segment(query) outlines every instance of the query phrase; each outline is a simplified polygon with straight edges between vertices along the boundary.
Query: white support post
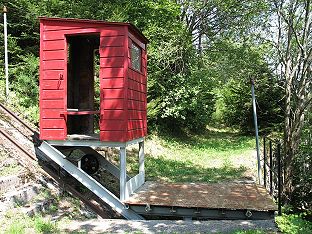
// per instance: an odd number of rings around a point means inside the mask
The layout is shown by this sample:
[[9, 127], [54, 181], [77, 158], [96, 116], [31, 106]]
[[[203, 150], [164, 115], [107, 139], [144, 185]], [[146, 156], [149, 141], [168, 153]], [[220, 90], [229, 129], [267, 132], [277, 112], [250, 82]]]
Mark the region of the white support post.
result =
[[261, 171], [261, 167], [260, 150], [259, 144], [258, 127], [257, 119], [256, 104], [255, 92], [254, 85], [254, 79], [251, 79], [251, 86], [252, 98], [253, 112], [254, 124], [255, 128], [256, 146], [257, 158], [258, 176], [258, 180], [259, 184], [262, 184], [262, 180], [261, 175], [262, 175]]
[[123, 201], [128, 198], [126, 186], [127, 180], [126, 163], [126, 147], [120, 147], [120, 200]]
[[7, 11], [7, 9], [4, 5], [3, 9], [4, 25], [4, 46], [5, 52], [4, 50], [5, 64], [5, 72], [6, 88], [6, 98], [8, 99], [9, 92], [9, 88], [8, 71], [8, 56], [7, 39], [7, 19], [6, 15]]
[[144, 162], [145, 158], [144, 149], [144, 141], [140, 142], [139, 143], [139, 173], [144, 173], [145, 175], [145, 167]]

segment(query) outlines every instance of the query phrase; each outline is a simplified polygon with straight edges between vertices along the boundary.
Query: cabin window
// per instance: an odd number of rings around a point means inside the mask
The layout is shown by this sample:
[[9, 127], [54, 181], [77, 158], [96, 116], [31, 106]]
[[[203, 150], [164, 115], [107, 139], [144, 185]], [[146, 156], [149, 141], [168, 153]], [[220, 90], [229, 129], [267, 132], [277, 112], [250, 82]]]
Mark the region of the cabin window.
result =
[[141, 58], [142, 52], [140, 47], [134, 43], [132, 41], [131, 50], [131, 64], [132, 68], [138, 71], [141, 71]]

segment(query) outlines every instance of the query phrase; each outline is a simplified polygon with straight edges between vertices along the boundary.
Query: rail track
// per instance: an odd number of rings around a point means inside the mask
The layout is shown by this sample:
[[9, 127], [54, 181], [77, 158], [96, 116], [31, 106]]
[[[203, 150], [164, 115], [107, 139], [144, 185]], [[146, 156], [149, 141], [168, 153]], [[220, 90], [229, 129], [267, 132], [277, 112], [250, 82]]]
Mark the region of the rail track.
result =
[[[0, 136], [3, 142], [4, 143], [9, 144], [10, 151], [19, 155], [13, 157], [22, 165], [29, 170], [31, 174], [41, 174], [46, 178], [53, 179], [60, 187], [81, 200], [86, 205], [94, 211], [95, 213], [103, 218], [120, 218], [120, 216], [94, 194], [86, 193], [80, 191], [79, 182], [69, 175], [61, 175], [61, 170], [57, 165], [52, 162], [46, 162], [41, 160], [36, 156], [35, 149], [29, 149], [29, 145], [35, 146], [40, 144], [39, 134], [37, 130], [32, 127], [4, 105], [0, 103], [0, 113], [2, 121], [6, 121], [9, 127], [4, 127], [0, 125]], [[24, 138], [28, 140], [30, 144], [25, 145], [20, 140], [16, 138], [16, 134], [21, 134]], [[39, 163], [40, 167], [37, 166]]]

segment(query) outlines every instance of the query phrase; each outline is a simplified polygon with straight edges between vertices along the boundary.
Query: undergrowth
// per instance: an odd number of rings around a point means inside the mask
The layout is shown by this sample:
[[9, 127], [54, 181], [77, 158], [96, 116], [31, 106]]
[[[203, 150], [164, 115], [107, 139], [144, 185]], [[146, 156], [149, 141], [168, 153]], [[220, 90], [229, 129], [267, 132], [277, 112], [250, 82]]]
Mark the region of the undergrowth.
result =
[[278, 216], [275, 218], [276, 224], [277, 222], [278, 227], [282, 233], [291, 234], [301, 234], [301, 233], [305, 234], [312, 233], [312, 222], [307, 221], [303, 219], [301, 214], [283, 214], [282, 216]]

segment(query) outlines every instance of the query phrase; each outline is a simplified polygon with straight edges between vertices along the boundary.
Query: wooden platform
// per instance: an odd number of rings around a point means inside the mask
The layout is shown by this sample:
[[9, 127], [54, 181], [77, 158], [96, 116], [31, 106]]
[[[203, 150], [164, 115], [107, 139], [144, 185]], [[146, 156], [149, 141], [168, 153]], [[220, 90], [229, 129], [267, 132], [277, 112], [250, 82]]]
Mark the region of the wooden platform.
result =
[[[260, 219], [265, 219], [271, 217], [278, 208], [271, 197], [263, 187], [256, 184], [241, 184], [231, 183], [215, 184], [193, 183], [168, 183], [146, 182], [139, 190], [124, 202], [137, 212], [146, 215], [150, 213], [153, 214], [153, 208], [160, 211], [159, 208], [170, 207], [173, 212], [177, 214], [179, 209], [183, 208], [183, 214], [192, 216], [207, 216], [211, 218], [213, 214], [216, 215], [220, 218], [226, 216], [228, 218], [235, 219], [235, 215], [242, 216], [249, 218], [255, 215]], [[145, 211], [149, 210], [149, 212], [142, 213], [140, 207], [145, 206]], [[203, 214], [204, 210], [209, 213]]]

